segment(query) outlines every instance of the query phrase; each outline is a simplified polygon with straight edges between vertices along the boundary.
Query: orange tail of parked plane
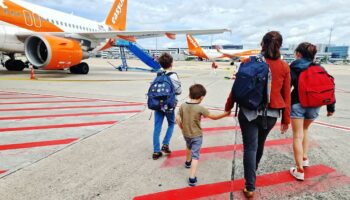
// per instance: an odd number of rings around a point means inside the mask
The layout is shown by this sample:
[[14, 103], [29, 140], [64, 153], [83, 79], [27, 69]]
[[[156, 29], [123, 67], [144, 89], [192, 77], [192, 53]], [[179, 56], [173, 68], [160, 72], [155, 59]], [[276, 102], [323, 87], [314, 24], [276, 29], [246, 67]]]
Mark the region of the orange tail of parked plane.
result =
[[195, 39], [192, 35], [186, 34], [187, 41], [188, 45], [189, 53], [190, 54], [194, 56], [197, 56], [205, 59], [209, 59], [209, 58], [203, 50], [199, 45]]
[[112, 30], [123, 31], [125, 30], [126, 26], [127, 7], [127, 0], [115, 0], [115, 1], [106, 19], [105, 24], [109, 26]]

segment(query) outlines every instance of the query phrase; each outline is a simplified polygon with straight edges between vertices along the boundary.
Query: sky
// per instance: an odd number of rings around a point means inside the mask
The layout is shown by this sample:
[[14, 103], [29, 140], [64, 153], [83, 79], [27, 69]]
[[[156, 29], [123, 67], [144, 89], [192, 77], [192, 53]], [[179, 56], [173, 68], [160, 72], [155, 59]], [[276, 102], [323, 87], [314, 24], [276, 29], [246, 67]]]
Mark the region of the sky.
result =
[[[208, 36], [195, 36], [200, 45], [221, 44], [242, 44], [247, 48], [258, 47], [263, 36], [267, 31], [276, 30], [282, 34], [284, 39], [283, 46], [287, 47], [291, 44], [296, 44], [306, 41], [317, 44], [324, 43], [329, 44], [330, 29], [333, 28], [331, 43], [337, 45], [350, 45], [350, 0], [285, 0], [281, 1], [277, 0], [228, 0], [224, 1], [210, 0], [128, 0], [127, 26], [127, 30], [164, 30], [195, 29], [228, 28], [233, 32], [223, 34]], [[115, 0], [49, 0], [45, 1], [39, 0], [27, 0], [27, 1], [97, 21], [103, 22]], [[185, 36], [178, 36], [176, 40], [170, 40], [166, 38], [150, 39], [145, 39], [137, 41], [145, 48], [150, 48], [187, 47]]]

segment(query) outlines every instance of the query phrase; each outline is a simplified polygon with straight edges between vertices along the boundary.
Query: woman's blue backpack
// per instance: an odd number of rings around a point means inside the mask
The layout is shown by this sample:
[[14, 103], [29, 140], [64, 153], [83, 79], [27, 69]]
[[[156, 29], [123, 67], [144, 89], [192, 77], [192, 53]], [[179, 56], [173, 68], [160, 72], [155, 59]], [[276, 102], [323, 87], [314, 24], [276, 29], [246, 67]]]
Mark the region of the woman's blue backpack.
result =
[[263, 109], [269, 101], [269, 97], [268, 84], [270, 77], [270, 72], [268, 64], [264, 61], [262, 57], [256, 56], [252, 56], [249, 61], [241, 64], [232, 88], [232, 94], [233, 100], [241, 106], [253, 110]]
[[148, 98], [148, 102], [147, 104], [149, 109], [159, 111], [168, 111], [173, 110], [176, 106], [176, 95], [174, 86], [172, 83], [170, 76], [176, 72], [165, 73], [167, 72], [159, 72], [153, 82], [152, 82], [147, 94]]

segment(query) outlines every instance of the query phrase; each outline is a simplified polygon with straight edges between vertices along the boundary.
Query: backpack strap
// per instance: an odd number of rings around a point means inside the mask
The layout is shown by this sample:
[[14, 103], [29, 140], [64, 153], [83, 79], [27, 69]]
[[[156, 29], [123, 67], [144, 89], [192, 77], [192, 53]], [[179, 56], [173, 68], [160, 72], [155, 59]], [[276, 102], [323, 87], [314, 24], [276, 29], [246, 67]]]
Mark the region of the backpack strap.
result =
[[172, 74], [176, 74], [177, 76], [177, 73], [175, 72], [170, 72], [166, 73], [167, 76], [171, 76]]
[[161, 72], [157, 72], [157, 76], [161, 76], [167, 73], [164, 71], [159, 71]]

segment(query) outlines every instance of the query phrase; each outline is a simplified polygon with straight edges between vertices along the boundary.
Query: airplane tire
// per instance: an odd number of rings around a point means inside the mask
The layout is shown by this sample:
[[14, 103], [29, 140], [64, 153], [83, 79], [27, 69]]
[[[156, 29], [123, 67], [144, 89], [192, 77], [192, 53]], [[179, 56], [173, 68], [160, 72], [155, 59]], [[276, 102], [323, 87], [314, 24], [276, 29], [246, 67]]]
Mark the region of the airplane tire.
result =
[[70, 68], [70, 72], [73, 74], [88, 74], [89, 70], [89, 67], [87, 63], [83, 62], [75, 66], [71, 67]]
[[5, 66], [8, 71], [23, 71], [23, 70], [25, 67], [25, 63], [23, 61], [19, 60], [12, 60], [10, 59], [5, 62]]

